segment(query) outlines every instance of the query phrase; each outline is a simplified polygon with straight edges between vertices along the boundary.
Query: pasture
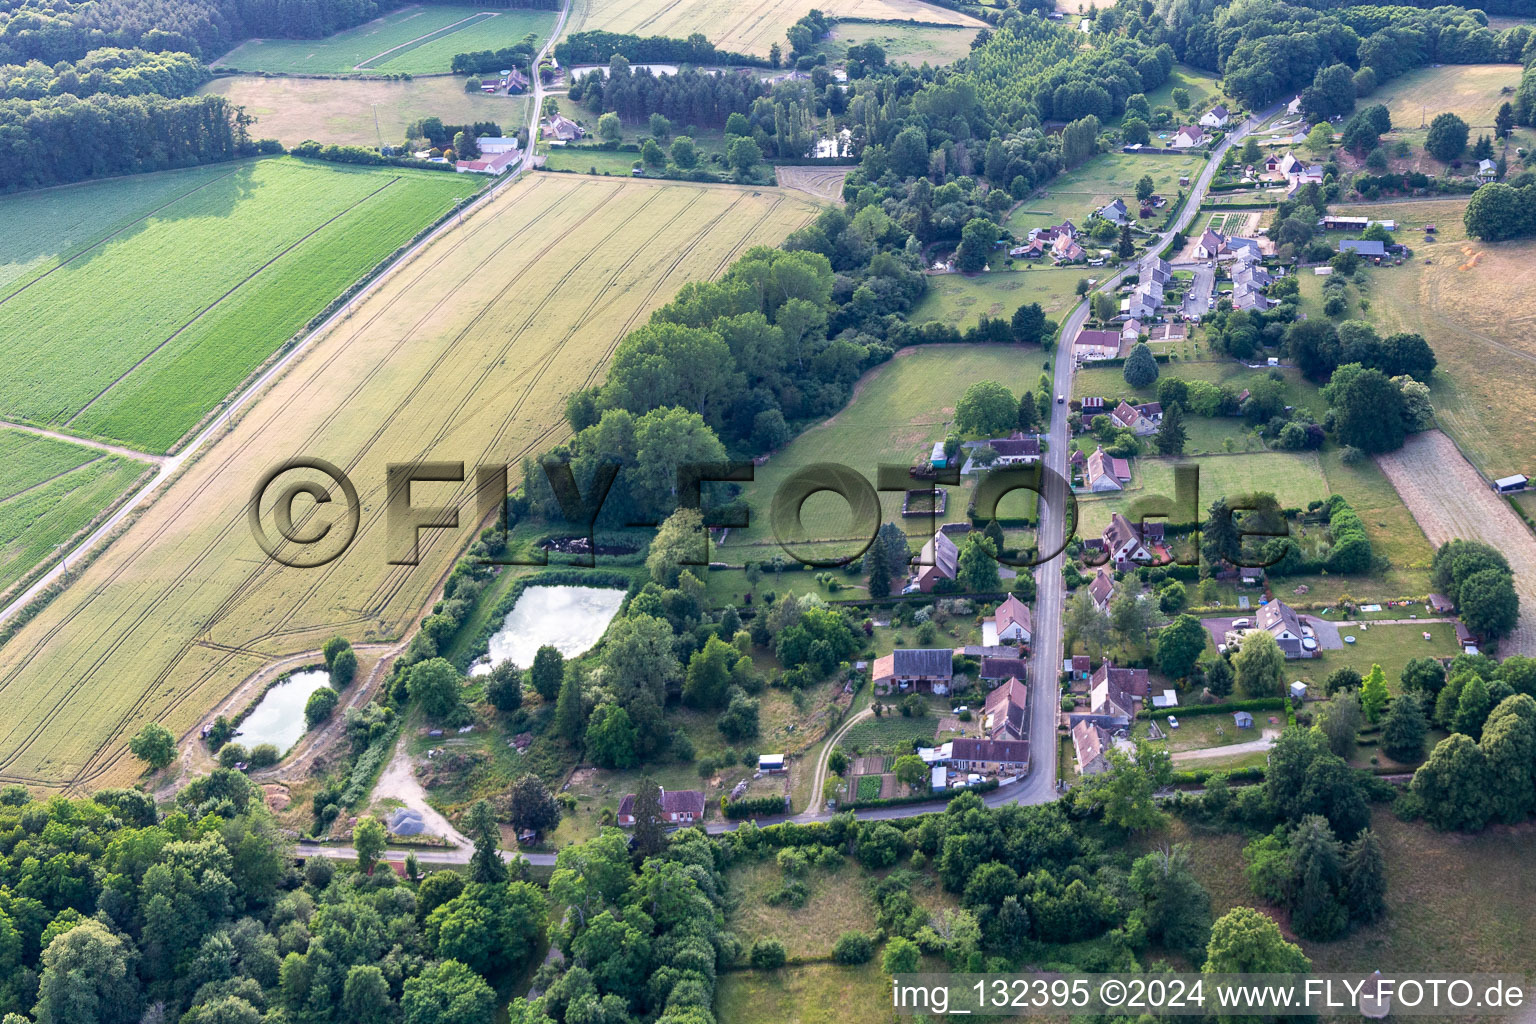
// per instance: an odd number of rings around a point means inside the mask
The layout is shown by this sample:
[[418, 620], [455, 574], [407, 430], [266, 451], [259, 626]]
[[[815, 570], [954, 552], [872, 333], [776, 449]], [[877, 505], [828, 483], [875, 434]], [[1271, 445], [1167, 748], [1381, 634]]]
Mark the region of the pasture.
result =
[[277, 139], [289, 147], [309, 139], [327, 143], [372, 147], [400, 144], [408, 124], [432, 115], [448, 124], [494, 121], [510, 134], [528, 123], [528, 98], [465, 92], [461, 80], [454, 77], [418, 78], [410, 81], [367, 79], [315, 79], [240, 75], [217, 78], [203, 86], [200, 92], [222, 94], [258, 119], [252, 134]]
[[[736, 564], [743, 560], [759, 561], [782, 554], [769, 516], [774, 495], [792, 474], [816, 463], [833, 463], [851, 467], [873, 483], [878, 464], [910, 465], [928, 455], [934, 442], [944, 440], [963, 389], [971, 382], [987, 379], [1001, 381], [1016, 394], [1036, 389], [1045, 357], [1038, 347], [937, 345], [905, 349], [861, 378], [850, 403], [827, 420], [802, 433], [755, 471], [755, 481], [743, 490], [752, 512], [749, 527], [731, 531], [717, 556]], [[813, 494], [801, 511], [807, 537], [832, 558], [850, 547], [839, 542], [853, 535], [848, 503], [834, 494]], [[915, 546], [922, 543], [932, 521], [922, 516], [904, 520], [900, 513], [903, 495], [899, 492], [881, 493], [882, 520], [903, 524]], [[964, 520], [970, 485], [969, 479], [949, 490], [947, 509], [940, 522]], [[1024, 500], [1023, 494], [1004, 500], [1004, 514], [1023, 514], [1009, 503]]]
[[1383, 104], [1387, 106], [1393, 126], [1398, 129], [1411, 129], [1426, 125], [1439, 113], [1454, 113], [1474, 128], [1492, 128], [1498, 105], [1514, 96], [1501, 94], [1506, 87], [1512, 90], [1520, 81], [1520, 67], [1516, 64], [1473, 65], [1455, 64], [1438, 67], [1417, 68], [1385, 83], [1367, 98], [1360, 100], [1362, 105]]
[[[1428, 338], [1439, 361], [1431, 391], [1438, 419], [1478, 469], [1492, 478], [1530, 471], [1536, 455], [1536, 408], [1508, 398], [1536, 390], [1536, 340], [1529, 329], [1536, 316], [1536, 242], [1528, 240], [1488, 243], [1467, 239], [1462, 220], [1465, 200], [1373, 205], [1343, 211], [1398, 220], [1397, 236], [1414, 250], [1414, 258], [1400, 267], [1382, 267], [1371, 272], [1371, 305], [1366, 315], [1383, 335], [1410, 330]], [[1422, 226], [1433, 223], [1438, 229], [1432, 242], [1423, 241]]]
[[555, 11], [495, 9], [465, 5], [431, 4], [408, 6], [367, 23], [320, 39], [252, 39], [210, 63], [217, 67], [284, 74], [419, 74], [448, 73], [454, 54], [508, 47], [531, 33], [542, 39], [554, 27]]
[[4, 591], [89, 525], [116, 502], [149, 468], [147, 464], [12, 428], [0, 428], [0, 591]]
[[[48, 788], [92, 789], [133, 778], [140, 767], [126, 755], [125, 740], [152, 719], [181, 734], [253, 672], [283, 656], [314, 650], [332, 634], [362, 642], [399, 638], [424, 607], [473, 531], [476, 464], [512, 464], [562, 439], [566, 396], [598, 380], [618, 340], [687, 282], [718, 274], [749, 246], [775, 243], [816, 215], [814, 204], [771, 190], [544, 175], [525, 179], [416, 254], [319, 340], [50, 605], [0, 648], [0, 777]], [[266, 558], [246, 523], [252, 488], [275, 464], [298, 455], [318, 456], [344, 469], [360, 493], [357, 536], [340, 556], [316, 569], [286, 568]], [[391, 565], [385, 518], [386, 465], [422, 459], [467, 462], [469, 483], [416, 485], [414, 502], [462, 507], [463, 529], [422, 531], [418, 566]], [[340, 495], [326, 507], [301, 499], [296, 515], [346, 510]]]
[[[167, 173], [150, 189], [131, 178], [0, 198], [0, 220], [19, 226], [0, 243], [3, 263], [14, 269], [0, 294], [0, 354], [11, 370], [0, 383], [0, 417], [117, 441], [144, 451], [167, 452], [335, 297], [459, 200], [485, 185], [480, 176], [337, 166], [283, 158]], [[62, 236], [44, 230], [57, 216], [72, 227]], [[104, 216], [92, 216], [98, 200], [107, 205]], [[114, 198], [125, 187], [133, 199]]]
[[[759, 0], [755, 3], [737, 3], [732, 0], [677, 0], [668, 4], [653, 0], [586, 0], [572, 14], [566, 29], [568, 34], [591, 30], [685, 38], [693, 32], [703, 32], [713, 44], [724, 50], [765, 56], [774, 42], [787, 49], [785, 33], [808, 9], [796, 0]], [[832, 0], [819, 8], [831, 18], [855, 18], [861, 21], [908, 22], [961, 26], [975, 31], [984, 24], [968, 15], [915, 0]]]
[[926, 294], [911, 313], [911, 322], [939, 321], [961, 329], [976, 324], [981, 316], [1009, 318], [1018, 307], [1033, 302], [1038, 302], [1050, 318], [1060, 322], [1078, 301], [1075, 291], [1078, 280], [1102, 275], [1103, 268], [1028, 268], [1014, 270], [996, 269], [975, 275], [954, 273], [933, 275], [928, 278]]
[[[1182, 175], [1196, 176], [1204, 164], [1200, 156], [1158, 156], [1111, 153], [1096, 156], [1081, 166], [1052, 179], [1043, 195], [1032, 196], [1015, 206], [1003, 225], [1022, 240], [1031, 228], [1051, 226], [1069, 218], [1081, 229], [1091, 213], [1117, 198], [1122, 198], [1136, 212], [1135, 187], [1142, 176], [1151, 176], [1155, 193], [1174, 203], [1180, 189], [1178, 182]], [[1160, 226], [1169, 208], [1164, 207], [1156, 210], [1145, 226]], [[1095, 248], [1085, 240], [1085, 248]]]

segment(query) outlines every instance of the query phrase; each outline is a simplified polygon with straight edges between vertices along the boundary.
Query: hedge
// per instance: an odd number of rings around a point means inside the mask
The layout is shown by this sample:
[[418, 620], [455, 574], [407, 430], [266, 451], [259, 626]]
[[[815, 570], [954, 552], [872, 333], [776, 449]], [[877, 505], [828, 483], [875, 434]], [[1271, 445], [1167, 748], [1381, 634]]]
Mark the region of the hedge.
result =
[[1203, 784], [1213, 776], [1222, 775], [1230, 782], [1259, 782], [1265, 779], [1265, 768], [1258, 766], [1225, 771], [1219, 769], [1202, 769], [1174, 772], [1171, 781], [1175, 784]]
[[966, 792], [984, 793], [997, 789], [1000, 783], [994, 779], [988, 779], [976, 786], [952, 787], [938, 793], [915, 794], [903, 797], [881, 798], [859, 801], [851, 801], [842, 805], [840, 809], [865, 809], [900, 806], [933, 802], [946, 802]]
[[720, 801], [723, 814], [729, 819], [739, 819], [757, 816], [783, 816], [789, 813], [785, 799], [780, 796], [767, 796], [748, 798], [732, 801], [722, 794]]
[[1190, 717], [1205, 715], [1231, 713], [1242, 711], [1279, 710], [1290, 705], [1287, 697], [1272, 697], [1270, 698], [1257, 698], [1207, 705], [1195, 705], [1166, 708], [1155, 708], [1147, 711], [1147, 717], [1155, 719], [1164, 719], [1171, 716]]

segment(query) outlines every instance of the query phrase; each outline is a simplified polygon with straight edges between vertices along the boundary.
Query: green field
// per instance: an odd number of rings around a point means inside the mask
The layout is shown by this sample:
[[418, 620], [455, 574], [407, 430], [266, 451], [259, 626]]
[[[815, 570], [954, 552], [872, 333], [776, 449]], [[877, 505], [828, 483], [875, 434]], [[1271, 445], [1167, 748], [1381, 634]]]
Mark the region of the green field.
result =
[[1038, 269], [1017, 264], [1021, 269], [1010, 270], [998, 269], [976, 275], [938, 274], [928, 277], [928, 290], [909, 318], [915, 323], [939, 321], [961, 329], [976, 324], [981, 316], [1009, 318], [1020, 305], [1037, 302], [1052, 319], [1061, 320], [1078, 301], [1074, 290], [1079, 279], [1103, 274], [1102, 268]]
[[146, 464], [15, 429], [0, 429], [0, 591], [11, 586], [110, 507], [149, 468]]
[[[1036, 388], [1045, 357], [1038, 347], [943, 345], [907, 349], [861, 378], [851, 403], [824, 422], [805, 431], [756, 470], [755, 481], [744, 488], [751, 510], [750, 526], [732, 532], [714, 556], [738, 565], [743, 559], [755, 561], [781, 554], [769, 516], [773, 495], [794, 472], [816, 463], [834, 463], [854, 468], [874, 484], [877, 464], [909, 465], [930, 452], [933, 444], [945, 437], [957, 401], [969, 383], [987, 378], [1002, 382], [1016, 394]], [[801, 515], [809, 537], [839, 539], [850, 537], [851, 525], [847, 503], [839, 496], [822, 493], [808, 499]], [[903, 523], [918, 545], [929, 521], [923, 518], [901, 519], [901, 492], [880, 494], [884, 520]], [[963, 520], [970, 483], [950, 489], [945, 521]], [[1027, 514], [1022, 493], [1004, 501], [1004, 516]], [[827, 556], [834, 556], [849, 545], [825, 544]], [[773, 589], [771, 577], [764, 580], [762, 589]]]
[[[1307, 682], [1321, 692], [1323, 682], [1330, 673], [1341, 667], [1351, 667], [1365, 677], [1375, 663], [1382, 666], [1389, 689], [1394, 693], [1399, 692], [1399, 681], [1403, 668], [1410, 659], [1418, 657], [1448, 658], [1458, 653], [1454, 625], [1446, 622], [1408, 624], [1370, 625], [1365, 629], [1355, 626], [1339, 626], [1341, 637], [1354, 636], [1356, 641], [1341, 648], [1320, 651], [1316, 658], [1287, 662], [1287, 677]], [[1426, 641], [1421, 635], [1428, 631], [1433, 639]], [[1402, 618], [1414, 611], [1408, 608]]]
[[829, 39], [819, 47], [819, 52], [826, 52], [833, 61], [844, 61], [849, 46], [873, 42], [884, 48], [888, 64], [907, 63], [917, 67], [926, 63], [936, 66], [949, 64], [967, 55], [977, 31], [973, 28], [964, 27], [946, 28], [888, 23], [837, 22]]
[[1217, 497], [1266, 492], [1275, 494], [1282, 507], [1303, 507], [1310, 501], [1327, 497], [1316, 452], [1282, 452], [1278, 451], [1180, 460], [1142, 457], [1133, 462], [1133, 481], [1125, 491], [1108, 496], [1077, 495], [1080, 522], [1079, 535], [1096, 537], [1108, 526], [1113, 512], [1129, 513], [1143, 497], [1162, 497], [1171, 501], [1175, 495], [1174, 468], [1177, 463], [1192, 464], [1199, 470], [1197, 508], [1203, 518], [1204, 511]]
[[1520, 67], [1513, 64], [1494, 64], [1480, 65], [1450, 64], [1439, 67], [1422, 67], [1411, 70], [1383, 84], [1363, 103], [1387, 105], [1393, 127], [1404, 129], [1425, 125], [1441, 112], [1454, 113], [1475, 128], [1488, 128], [1494, 124], [1494, 116], [1501, 102], [1512, 97], [1502, 93], [1505, 88], [1512, 89], [1520, 82]]
[[[1111, 153], [1098, 155], [1076, 169], [1052, 179], [1044, 196], [1032, 196], [1018, 204], [1003, 225], [1022, 240], [1031, 228], [1051, 226], [1069, 218], [1081, 229], [1091, 213], [1117, 198], [1124, 198], [1135, 214], [1135, 189], [1137, 181], [1144, 175], [1153, 178], [1155, 194], [1162, 195], [1172, 204], [1179, 193], [1178, 180], [1183, 175], [1196, 176], [1205, 163], [1200, 155], [1162, 156]], [[1153, 227], [1161, 224], [1168, 207], [1157, 209], [1147, 224]], [[1087, 241], [1084, 248], [1094, 248]]]
[[454, 54], [509, 47], [531, 33], [542, 39], [554, 25], [556, 12], [432, 4], [407, 7], [365, 24], [321, 39], [258, 39], [248, 41], [212, 63], [220, 67], [287, 74], [341, 74], [357, 72], [380, 74], [419, 74], [448, 73]]
[[[164, 190], [146, 190], [133, 178], [0, 199], [0, 220], [42, 227], [53, 214], [76, 226], [44, 248], [25, 230], [8, 234], [0, 246], [2, 263], [16, 268], [0, 298], [0, 355], [12, 368], [0, 385], [0, 416], [122, 442], [146, 451], [165, 452], [333, 299], [454, 203], [484, 185], [482, 177], [392, 169], [362, 169], [277, 158], [162, 175]], [[100, 200], [109, 214], [93, 222], [90, 212]], [[126, 186], [136, 199], [122, 202], [114, 194]]]

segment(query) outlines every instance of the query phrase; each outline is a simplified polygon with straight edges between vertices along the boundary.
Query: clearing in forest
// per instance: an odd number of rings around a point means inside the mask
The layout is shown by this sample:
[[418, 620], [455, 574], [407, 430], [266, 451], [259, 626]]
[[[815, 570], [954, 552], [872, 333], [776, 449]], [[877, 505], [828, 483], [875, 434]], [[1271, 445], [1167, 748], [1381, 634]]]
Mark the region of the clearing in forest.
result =
[[[254, 671], [284, 656], [317, 649], [332, 634], [363, 642], [397, 639], [426, 604], [473, 531], [475, 466], [510, 463], [515, 478], [521, 458], [548, 449], [568, 432], [562, 415], [569, 394], [598, 380], [617, 342], [687, 282], [717, 276], [748, 246], [775, 243], [816, 215], [814, 204], [776, 190], [541, 175], [524, 179], [411, 258], [303, 355], [56, 599], [0, 648], [0, 778], [53, 788], [94, 788], [131, 779], [139, 768], [126, 754], [125, 741], [149, 720], [183, 733]], [[347, 473], [361, 499], [357, 536], [341, 556], [318, 568], [286, 568], [264, 557], [247, 523], [247, 504], [264, 473], [300, 455], [324, 459]], [[462, 506], [461, 529], [422, 531], [418, 566], [390, 565], [385, 516], [386, 465], [425, 460], [466, 463], [469, 483], [415, 485], [413, 504]], [[281, 478], [281, 486], [326, 478], [295, 474]], [[322, 512], [346, 508], [336, 485], [326, 485], [337, 499]], [[315, 503], [299, 499], [295, 522], [299, 513], [315, 514]], [[348, 523], [327, 517], [341, 536]]]

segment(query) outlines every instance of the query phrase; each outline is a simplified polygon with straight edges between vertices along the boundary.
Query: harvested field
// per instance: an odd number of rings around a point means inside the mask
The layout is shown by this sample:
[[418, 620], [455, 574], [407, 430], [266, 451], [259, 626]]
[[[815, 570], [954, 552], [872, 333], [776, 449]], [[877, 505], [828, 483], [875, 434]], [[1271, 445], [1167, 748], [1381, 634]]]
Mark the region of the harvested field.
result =
[[509, 47], [531, 32], [541, 39], [552, 29], [556, 19], [555, 11], [503, 9], [495, 10], [468, 5], [432, 4], [409, 6], [359, 26], [319, 39], [251, 39], [210, 64], [238, 70], [294, 74], [343, 74], [352, 72], [428, 74], [449, 72], [454, 54]]
[[[0, 418], [116, 441], [150, 453], [169, 450], [335, 297], [453, 205], [485, 184], [468, 176], [395, 169], [351, 168], [281, 157], [166, 174], [159, 190], [142, 190], [131, 178], [18, 195], [0, 201], [0, 220], [15, 227], [0, 244], [0, 263], [20, 266], [0, 290], [0, 355], [10, 370], [0, 382]], [[50, 229], [56, 217], [72, 224], [73, 232], [57, 237]], [[126, 187], [138, 202], [115, 203], [118, 189]], [[91, 216], [98, 197], [105, 197], [110, 213]]]
[[889, 63], [907, 63], [917, 67], [926, 63], [936, 66], [946, 65], [968, 55], [971, 43], [976, 35], [975, 29], [967, 27], [942, 28], [888, 23], [843, 22], [836, 25], [828, 41], [820, 47], [834, 60], [845, 60], [848, 47], [870, 42], [880, 45], [885, 52]]
[[[584, 11], [573, 11], [566, 34], [592, 30], [685, 38], [693, 32], [703, 32], [715, 46], [729, 51], [766, 55], [771, 44], [784, 42], [785, 31], [808, 10], [796, 0], [758, 0], [746, 3], [716, 0], [587, 0]], [[854, 18], [864, 21], [915, 22], [982, 28], [983, 23], [967, 15], [914, 0], [832, 0], [818, 8], [832, 18]]]
[[787, 166], [775, 167], [776, 178], [780, 187], [800, 191], [824, 202], [832, 203], [841, 202], [843, 184], [849, 170], [845, 167]]
[[1423, 67], [1412, 70], [1383, 84], [1366, 102], [1386, 104], [1394, 128], [1409, 129], [1426, 125], [1440, 113], [1454, 113], [1475, 129], [1493, 127], [1495, 114], [1501, 102], [1514, 96], [1500, 94], [1505, 87], [1514, 88], [1520, 81], [1520, 67], [1516, 64], [1449, 64], [1439, 67]]
[[1377, 457], [1377, 461], [1433, 544], [1438, 545], [1455, 538], [1484, 541], [1503, 553], [1514, 570], [1516, 590], [1520, 598], [1521, 617], [1515, 633], [1500, 644], [1500, 653], [1536, 654], [1536, 540], [1501, 496], [1495, 495], [1446, 435], [1437, 430], [1412, 436], [1400, 451]]
[[[561, 439], [565, 397], [596, 380], [619, 338], [686, 282], [717, 275], [747, 246], [773, 243], [815, 215], [812, 203], [771, 190], [538, 175], [510, 186], [500, 198], [422, 250], [305, 354], [60, 596], [0, 649], [0, 777], [44, 787], [82, 789], [122, 782], [138, 773], [123, 744], [146, 721], [158, 720], [180, 734], [252, 672], [283, 656], [314, 649], [338, 633], [360, 643], [398, 638], [424, 607], [472, 532], [474, 465], [513, 463]], [[318, 569], [284, 568], [264, 556], [246, 522], [252, 489], [273, 466], [296, 456], [318, 457], [341, 467], [360, 492], [357, 536], [343, 554]], [[385, 464], [426, 460], [466, 462], [471, 483], [416, 485], [413, 503], [462, 507], [465, 529], [422, 531], [418, 566], [391, 565], [385, 518]]]
[[367, 146], [398, 145], [403, 139], [407, 124], [434, 115], [449, 125], [485, 121], [498, 122], [506, 132], [513, 133], [528, 120], [528, 97], [464, 92], [462, 80], [451, 76], [402, 80], [285, 78], [240, 75], [216, 78], [198, 91], [223, 95], [258, 119], [253, 135], [275, 138], [290, 147], [311, 138], [324, 143]]

